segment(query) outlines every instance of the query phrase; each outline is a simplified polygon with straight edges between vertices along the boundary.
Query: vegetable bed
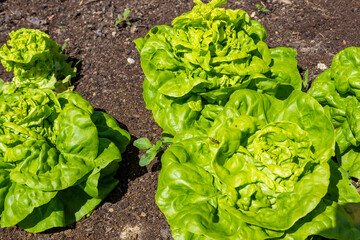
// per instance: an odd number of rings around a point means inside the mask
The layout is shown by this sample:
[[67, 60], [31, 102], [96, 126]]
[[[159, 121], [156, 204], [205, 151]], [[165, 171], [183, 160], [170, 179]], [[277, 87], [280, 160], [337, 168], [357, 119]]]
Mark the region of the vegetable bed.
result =
[[[194, 7], [192, 1], [148, 1], [140, 0], [129, 3], [125, 1], [26, 1], [8, 1], [0, 1], [0, 44], [7, 42], [9, 33], [22, 27], [39, 29], [46, 32], [62, 46], [66, 42], [64, 53], [74, 62], [80, 61], [77, 67], [80, 74], [75, 79], [75, 89], [89, 101], [96, 111], [103, 111], [115, 117], [122, 128], [128, 130], [132, 136], [132, 140], [146, 136], [154, 143], [160, 138], [161, 130], [154, 121], [151, 112], [145, 109], [145, 104], [142, 98], [142, 84], [144, 75], [140, 66], [140, 59], [133, 40], [144, 36], [154, 26], [164, 24], [169, 25], [174, 18]], [[358, 1], [338, 1], [329, 3], [328, 1], [280, 1], [228, 1], [227, 8], [245, 10], [255, 19], [259, 20], [268, 32], [267, 44], [271, 47], [291, 47], [297, 51], [298, 65], [309, 70], [309, 77], [311, 81], [322, 71], [324, 66], [329, 67], [335, 54], [348, 46], [360, 46], [360, 36], [358, 27], [360, 23], [359, 14], [360, 5]], [[143, 153], [130, 145], [125, 153], [116, 176], [121, 183], [90, 216], [65, 228], [55, 229], [39, 234], [28, 233], [17, 227], [5, 228], [0, 229], [0, 239], [26, 238], [31, 239], [47, 238], [58, 239], [66, 238], [88, 239], [171, 239], [171, 234], [166, 219], [155, 204], [155, 194], [157, 186], [157, 180], [161, 166], [157, 158], [147, 167], [139, 167], [139, 158]], [[132, 10], [128, 18], [131, 25], [114, 26], [118, 14], [123, 13], [126, 8]], [[1, 67], [0, 77], [7, 81], [13, 77]], [[259, 11], [255, 4], [259, 4], [270, 11]], [[305, 70], [300, 72], [304, 75]]]

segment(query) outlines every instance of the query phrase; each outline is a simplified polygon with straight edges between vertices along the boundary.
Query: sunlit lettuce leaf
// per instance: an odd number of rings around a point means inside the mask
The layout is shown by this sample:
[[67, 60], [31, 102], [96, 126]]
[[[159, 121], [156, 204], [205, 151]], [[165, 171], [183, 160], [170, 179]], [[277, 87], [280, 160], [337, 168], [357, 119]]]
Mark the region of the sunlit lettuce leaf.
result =
[[143, 86], [143, 93], [147, 108], [152, 110], [155, 119], [162, 128], [167, 132], [174, 135], [192, 127], [201, 117], [201, 112], [207, 105], [223, 106], [234, 91], [244, 88], [249, 88], [285, 99], [294, 89], [300, 90], [302, 81], [297, 68], [296, 52], [289, 48], [281, 48], [269, 49], [264, 41], [268, 35], [262, 25], [255, 20], [251, 20], [248, 14], [242, 10], [233, 10], [218, 7], [227, 2], [223, 0], [214, 0], [207, 4], [197, 0], [192, 10], [174, 19], [172, 23], [173, 27], [162, 25], [152, 28], [144, 38], [139, 38], [134, 41], [141, 57], [141, 65], [146, 77]]
[[349, 47], [339, 52], [334, 57], [331, 67], [319, 75], [314, 81], [308, 93], [321, 103], [331, 117], [336, 131], [337, 155], [337, 159], [345, 170], [349, 172], [350, 176], [360, 179], [360, 161], [358, 155], [360, 144], [360, 56], [360, 47]]
[[24, 87], [49, 88], [61, 92], [70, 88], [71, 83], [70, 79], [76, 75], [76, 68], [72, 68], [70, 63], [66, 62], [67, 56], [60, 54], [60, 48], [56, 42], [50, 39], [49, 35], [39, 30], [22, 28], [18, 30], [10, 33], [10, 40], [0, 48], [0, 59], [2, 64], [6, 69], [6, 70], [14, 73], [13, 84], [16, 87]]
[[[313, 213], [322, 202], [328, 192], [330, 181], [330, 169], [329, 162], [334, 154], [335, 139], [334, 128], [327, 114], [317, 101], [301, 91], [294, 91], [284, 100], [250, 90], [243, 89], [234, 92], [216, 118], [208, 131], [199, 131], [194, 128], [174, 137], [174, 143], [162, 156], [162, 169], [160, 173], [156, 201], [160, 209], [165, 215], [173, 231], [174, 239], [281, 239], [307, 216]], [[320, 232], [303, 234], [301, 239]]]
[[360, 235], [360, 196], [353, 185], [349, 184], [349, 180], [346, 172], [342, 169], [334, 162], [330, 160], [331, 177], [330, 179], [329, 190], [327, 194], [313, 211], [295, 224], [287, 233], [283, 239], [304, 239], [308, 236], [317, 235], [325, 237], [329, 239], [351, 239]]

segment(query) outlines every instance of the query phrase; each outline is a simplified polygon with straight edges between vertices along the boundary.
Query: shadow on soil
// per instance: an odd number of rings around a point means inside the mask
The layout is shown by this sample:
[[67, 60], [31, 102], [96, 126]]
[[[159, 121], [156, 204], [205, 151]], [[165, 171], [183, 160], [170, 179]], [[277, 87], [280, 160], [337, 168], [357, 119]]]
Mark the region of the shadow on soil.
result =
[[72, 62], [71, 67], [76, 67], [76, 73], [77, 73], [75, 77], [71, 79], [71, 81], [74, 87], [74, 89], [76, 89], [78, 82], [82, 77], [82, 60], [76, 58], [70, 57], [68, 57], [67, 62]]
[[146, 167], [140, 167], [138, 154], [140, 150], [133, 146], [133, 142], [137, 139], [133, 136], [131, 136], [131, 140], [126, 150], [122, 155], [122, 160], [119, 164], [119, 168], [115, 178], [119, 180], [119, 184], [109, 195], [105, 200], [107, 202], [115, 203], [121, 200], [121, 198], [127, 193], [128, 185], [129, 181], [132, 181], [148, 172]]
[[[122, 155], [122, 160], [119, 164], [119, 168], [116, 175], [115, 174], [115, 179], [119, 180], [119, 184], [106, 198], [103, 202], [108, 202], [115, 203], [121, 200], [121, 198], [127, 193], [128, 185], [129, 181], [134, 180], [148, 172], [146, 167], [140, 167], [138, 153], [139, 155], [139, 149], [133, 146], [133, 142], [137, 139], [133, 136], [131, 136], [130, 142], [127, 147], [125, 151]], [[123, 129], [129, 132], [128, 127], [117, 120], [118, 125]], [[100, 109], [96, 108], [95, 111], [99, 111], [106, 112], [104, 109]]]
[[[100, 205], [100, 206], [105, 202], [117, 203], [127, 192], [128, 186], [129, 181], [133, 180], [147, 173], [147, 167], [139, 167], [139, 159], [138, 155], [140, 150], [133, 146], [133, 142], [137, 139], [133, 136], [131, 136], [131, 140], [122, 156], [122, 160], [119, 164], [119, 168], [115, 177], [119, 182], [118, 186], [108, 195]], [[82, 61], [77, 58], [69, 57], [67, 62], [72, 62], [72, 67], [77, 67], [77, 75], [72, 79], [72, 83], [75, 87], [76, 92], [76, 87], [79, 81], [82, 77]], [[117, 120], [118, 125], [123, 129], [129, 132], [127, 126]], [[105, 110], [100, 108], [96, 108], [95, 111], [107, 112]]]

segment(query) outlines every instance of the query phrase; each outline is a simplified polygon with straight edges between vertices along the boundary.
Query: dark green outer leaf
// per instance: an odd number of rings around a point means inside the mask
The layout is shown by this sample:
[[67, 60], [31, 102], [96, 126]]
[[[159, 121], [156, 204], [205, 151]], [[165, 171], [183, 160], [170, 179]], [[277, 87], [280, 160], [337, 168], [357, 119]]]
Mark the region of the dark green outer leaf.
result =
[[13, 167], [11, 164], [7, 164], [0, 161], [0, 217], [4, 208], [5, 200], [5, 199], [11, 185], [10, 178], [9, 174]]
[[[95, 160], [95, 166], [90, 175], [85, 177], [84, 182], [80, 184], [86, 193], [92, 197], [101, 199], [105, 198], [116, 185], [117, 185], [118, 181], [113, 178], [116, 173], [118, 168], [118, 164], [121, 160], [121, 154], [119, 150], [113, 142], [108, 139], [104, 138], [99, 138], [100, 142], [99, 149], [99, 154]], [[103, 185], [107, 186], [106, 188], [102, 188]], [[103, 192], [98, 192], [101, 190]]]
[[316, 208], [308, 215], [295, 224], [288, 232], [284, 238], [285, 239], [304, 239], [308, 236], [317, 234], [330, 239], [360, 239], [360, 222], [356, 214], [358, 214], [360, 209], [360, 197], [355, 188], [350, 182], [343, 170], [334, 162], [330, 160], [331, 177], [330, 179], [329, 192]]
[[337, 159], [340, 160], [342, 168], [348, 172], [349, 176], [359, 179], [360, 179], [360, 160], [359, 162], [360, 156], [360, 148], [350, 147], [347, 152], [340, 156], [338, 154]]
[[0, 223], [2, 227], [12, 226], [17, 224], [28, 231], [39, 232], [54, 227], [65, 226], [80, 219], [94, 209], [118, 183], [114, 178], [121, 156], [121, 152], [124, 151], [130, 139], [129, 133], [119, 128], [115, 120], [107, 114], [98, 112], [93, 113], [93, 109], [90, 104], [77, 93], [71, 92], [56, 95], [50, 90], [28, 89], [19, 89], [16, 93], [5, 93], [0, 95], [0, 172], [2, 176], [0, 180]]
[[19, 226], [27, 231], [32, 232], [41, 232], [47, 229], [55, 227], [63, 227], [81, 219], [85, 215], [92, 211], [103, 199], [98, 199], [89, 197], [79, 186], [75, 186], [69, 188], [65, 190], [60, 191], [54, 199], [47, 204], [43, 205], [37, 209], [25, 219], [19, 223]]

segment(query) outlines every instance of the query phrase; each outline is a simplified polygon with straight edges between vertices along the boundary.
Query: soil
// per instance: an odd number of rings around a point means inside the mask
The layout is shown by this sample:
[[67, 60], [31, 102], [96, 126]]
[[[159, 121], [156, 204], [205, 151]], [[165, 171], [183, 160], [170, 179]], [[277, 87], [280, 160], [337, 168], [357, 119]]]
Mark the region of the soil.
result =
[[[145, 104], [142, 98], [142, 82], [144, 75], [140, 66], [140, 59], [133, 40], [144, 36], [153, 27], [160, 24], [170, 25], [173, 18], [190, 10], [194, 4], [191, 0], [54, 0], [50, 1], [40, 0], [0, 0], [0, 46], [7, 42], [9, 33], [22, 27], [39, 29], [48, 33], [61, 46], [67, 42], [64, 52], [75, 62], [79, 61], [78, 68], [79, 75], [75, 82], [75, 90], [82, 94], [96, 109], [100, 109], [115, 117], [132, 135], [132, 140], [142, 137], [147, 137], [153, 142], [160, 138], [161, 130], [153, 120], [151, 112], [145, 109]], [[228, 0], [227, 8], [245, 10], [255, 19], [261, 22], [268, 31], [267, 44], [272, 47], [286, 46], [295, 49], [298, 53], [298, 65], [309, 70], [310, 81], [331, 64], [333, 56], [341, 50], [350, 46], [360, 46], [360, 0], [270, 0], [261, 2], [257, 0]], [[142, 153], [130, 145], [123, 157], [117, 177], [120, 181], [119, 185], [91, 215], [65, 228], [55, 229], [39, 234], [28, 233], [17, 227], [0, 228], [0, 239], [152, 239], [171, 239], [171, 232], [165, 218], [156, 206], [154, 198], [156, 192], [158, 175], [161, 167], [158, 158], [147, 168], [139, 168], [138, 161]], [[131, 10], [128, 20], [132, 25], [122, 24], [114, 26], [118, 14], [122, 14], [126, 8]], [[9, 82], [13, 76], [0, 66], [0, 77]], [[255, 4], [261, 4], [268, 12], [258, 12]]]

